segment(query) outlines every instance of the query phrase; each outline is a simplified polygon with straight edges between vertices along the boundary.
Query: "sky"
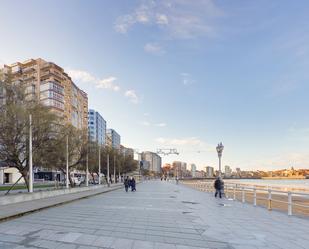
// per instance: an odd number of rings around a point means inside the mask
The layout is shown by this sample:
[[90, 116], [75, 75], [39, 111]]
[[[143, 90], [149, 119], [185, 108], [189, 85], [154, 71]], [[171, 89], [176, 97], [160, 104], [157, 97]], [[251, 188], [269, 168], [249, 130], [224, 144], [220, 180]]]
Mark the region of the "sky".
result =
[[207, 166], [219, 167], [215, 146], [221, 141], [224, 145], [222, 163], [233, 168], [239, 167], [244, 170], [268, 170], [292, 167], [309, 169], [309, 117], [308, 113], [309, 99], [309, 2], [305, 0], [261, 0], [257, 1], [235, 0], [159, 0], [155, 1], [131, 0], [93, 0], [89, 1], [75, 0], [30, 0], [26, 1], [2, 0], [0, 7], [1, 36], [0, 43], [0, 64], [22, 61], [32, 58], [41, 58], [55, 63], [64, 68], [79, 87], [88, 93], [89, 107], [98, 110], [107, 122], [107, 126], [116, 130], [121, 136], [122, 144], [140, 151], [175, 148], [180, 155], [163, 156], [163, 164], [176, 160], [196, 164], [199, 170]]

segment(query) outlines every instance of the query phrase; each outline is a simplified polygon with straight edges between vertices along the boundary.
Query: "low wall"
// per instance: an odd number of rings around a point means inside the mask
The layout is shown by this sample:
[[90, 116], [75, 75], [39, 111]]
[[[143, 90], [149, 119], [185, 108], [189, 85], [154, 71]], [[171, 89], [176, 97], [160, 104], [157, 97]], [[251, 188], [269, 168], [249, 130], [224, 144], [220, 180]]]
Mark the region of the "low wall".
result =
[[5, 196], [1, 196], [0, 199], [0, 207], [1, 205], [5, 205], [12, 204], [22, 202], [35, 200], [44, 198], [53, 197], [66, 194], [71, 194], [86, 191], [93, 190], [101, 188], [105, 188], [104, 187], [103, 185], [97, 185], [95, 186], [83, 187], [79, 187], [66, 189], [52, 190], [48, 190], [30, 193], [23, 193]]

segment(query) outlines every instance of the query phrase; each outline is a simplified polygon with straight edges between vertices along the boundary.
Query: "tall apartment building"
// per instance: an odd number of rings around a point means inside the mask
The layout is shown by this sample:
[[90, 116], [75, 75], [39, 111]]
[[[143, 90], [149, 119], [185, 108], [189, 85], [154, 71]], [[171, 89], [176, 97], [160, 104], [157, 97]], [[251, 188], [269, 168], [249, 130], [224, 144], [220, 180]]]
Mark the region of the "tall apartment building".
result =
[[107, 129], [106, 132], [106, 144], [111, 147], [116, 149], [120, 149], [121, 142], [121, 138], [120, 136], [115, 130], [111, 129]]
[[26, 91], [27, 97], [28, 99], [36, 98], [58, 115], [64, 118], [65, 121], [80, 129], [88, 129], [88, 99], [87, 94], [77, 87], [67, 73], [59, 66], [52, 62], [48, 62], [40, 58], [38, 59], [31, 59], [24, 62], [17, 62], [10, 65], [4, 65], [1, 71], [4, 75], [4, 77], [10, 75], [13, 84], [20, 84], [24, 86]]
[[88, 114], [88, 130], [89, 140], [98, 142], [98, 144], [103, 145], [105, 145], [106, 141], [106, 122], [102, 116], [101, 117], [100, 113], [92, 109], [89, 109]]
[[208, 166], [207, 166], [206, 169], [206, 177], [210, 178], [214, 177], [214, 172], [215, 174], [214, 169], [215, 168]]
[[190, 164], [191, 169], [191, 173], [192, 177], [196, 177], [196, 165], [192, 163], [193, 164]]
[[229, 176], [230, 178], [232, 174], [232, 170], [230, 166], [226, 165], [225, 167], [224, 176], [228, 178]]
[[161, 157], [157, 154], [153, 152], [147, 151], [140, 153], [140, 160], [143, 161], [148, 161], [149, 163], [149, 171], [152, 171], [156, 173], [160, 173], [161, 171], [162, 161]]
[[175, 176], [181, 177], [181, 170], [182, 162], [180, 161], [175, 161], [172, 163], [172, 167], [174, 175]]

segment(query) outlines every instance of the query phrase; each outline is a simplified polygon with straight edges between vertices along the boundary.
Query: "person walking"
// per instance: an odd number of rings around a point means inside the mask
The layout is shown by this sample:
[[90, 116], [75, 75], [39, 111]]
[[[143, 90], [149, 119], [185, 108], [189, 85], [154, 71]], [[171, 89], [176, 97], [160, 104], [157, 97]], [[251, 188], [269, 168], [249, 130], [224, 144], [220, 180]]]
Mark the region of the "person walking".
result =
[[129, 180], [128, 176], [127, 176], [124, 181], [125, 191], [128, 192], [129, 186]]
[[136, 182], [134, 178], [135, 177], [132, 177], [131, 184], [131, 191], [136, 191]]
[[222, 198], [223, 190], [224, 186], [224, 182], [222, 180], [220, 176], [218, 177], [217, 178], [214, 183], [214, 187], [216, 191], [215, 194], [215, 199], [218, 195], [219, 193], [219, 198]]

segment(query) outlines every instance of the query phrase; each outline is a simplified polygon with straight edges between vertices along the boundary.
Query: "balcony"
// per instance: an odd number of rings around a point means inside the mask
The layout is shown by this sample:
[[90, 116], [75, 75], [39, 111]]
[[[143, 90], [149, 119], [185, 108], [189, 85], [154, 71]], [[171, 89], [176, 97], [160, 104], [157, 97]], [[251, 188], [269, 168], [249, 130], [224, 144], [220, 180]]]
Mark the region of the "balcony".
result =
[[33, 67], [25, 67], [27, 68], [23, 68], [22, 72], [24, 73], [28, 73], [36, 71], [35, 70], [35, 68]]
[[24, 75], [23, 78], [24, 81], [27, 81], [36, 79], [36, 75], [35, 74], [32, 74], [28, 75]]

